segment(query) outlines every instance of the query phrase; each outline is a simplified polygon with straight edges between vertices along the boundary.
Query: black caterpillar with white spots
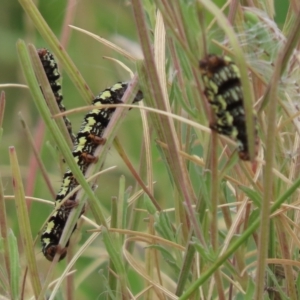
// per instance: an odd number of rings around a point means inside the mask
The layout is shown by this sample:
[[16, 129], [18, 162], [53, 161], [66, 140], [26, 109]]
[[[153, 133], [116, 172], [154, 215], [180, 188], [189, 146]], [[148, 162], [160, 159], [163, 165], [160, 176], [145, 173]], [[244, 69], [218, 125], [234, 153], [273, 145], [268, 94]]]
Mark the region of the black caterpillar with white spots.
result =
[[[93, 104], [95, 108], [86, 115], [77, 136], [72, 133], [71, 123], [65, 115], [63, 118], [74, 146], [72, 153], [83, 174], [85, 173], [89, 165], [97, 161], [97, 157], [93, 156], [97, 147], [106, 141], [101, 137], [111, 118], [115, 108], [106, 108], [102, 109], [96, 107], [106, 104], [118, 104], [123, 103], [121, 100], [128, 86], [128, 83], [118, 83], [102, 92], [94, 99]], [[55, 211], [50, 218], [45, 227], [41, 237], [42, 247], [42, 252], [48, 260], [52, 261], [58, 249], [59, 241], [71, 210], [76, 204], [76, 193], [74, 194], [61, 205], [62, 201], [78, 184], [71, 171], [67, 170], [64, 175], [61, 188], [56, 197], [55, 204]], [[48, 80], [60, 110], [63, 113], [66, 109], [62, 102], [63, 98], [59, 81], [60, 75], [54, 57], [45, 47], [37, 50]], [[60, 250], [60, 260], [64, 258], [67, 252], [68, 241], [65, 248]], [[138, 92], [133, 102], [142, 101], [143, 94]], [[76, 224], [73, 230], [76, 230]]]
[[[203, 59], [199, 63], [200, 70], [205, 88], [205, 93], [214, 111], [216, 120], [215, 123], [210, 125], [211, 129], [216, 131], [220, 134], [228, 136], [238, 142], [238, 151], [240, 159], [245, 160], [250, 160], [246, 127], [246, 123], [242, 87], [240, 77], [240, 71], [234, 62], [228, 56], [218, 56], [213, 54], [209, 54]], [[257, 153], [258, 140], [256, 127], [255, 136], [255, 150]], [[256, 121], [256, 113], [253, 111], [254, 117]]]
[[[57, 64], [52, 53], [51, 53], [45, 48], [39, 48], [41, 49], [37, 49], [37, 52], [41, 61], [51, 88], [54, 95], [60, 111], [62, 112], [66, 111], [66, 109], [62, 101], [63, 101], [63, 97], [61, 91], [61, 84], [59, 83], [60, 75], [59, 71], [58, 70]], [[73, 144], [75, 143], [75, 136], [72, 132], [72, 126], [70, 121], [66, 116], [62, 116]]]

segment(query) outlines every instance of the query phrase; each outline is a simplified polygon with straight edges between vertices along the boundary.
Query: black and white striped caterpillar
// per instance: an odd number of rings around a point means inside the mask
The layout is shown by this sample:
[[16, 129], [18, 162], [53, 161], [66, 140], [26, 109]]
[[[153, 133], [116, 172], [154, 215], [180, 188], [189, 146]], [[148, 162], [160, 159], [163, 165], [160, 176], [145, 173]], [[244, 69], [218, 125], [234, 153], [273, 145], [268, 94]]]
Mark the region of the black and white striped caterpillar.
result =
[[[220, 134], [228, 136], [238, 142], [238, 149], [239, 157], [243, 160], [250, 160], [248, 145], [244, 105], [243, 100], [243, 93], [240, 78], [240, 73], [238, 68], [234, 62], [227, 56], [219, 56], [212, 54], [210, 54], [200, 61], [199, 65], [205, 88], [205, 93], [214, 111], [216, 118], [215, 124], [210, 124], [211, 129], [216, 131]], [[257, 128], [255, 133], [256, 151], [258, 145]], [[255, 110], [252, 115], [256, 116]]]
[[[96, 107], [87, 113], [78, 134], [74, 138], [74, 147], [72, 152], [75, 160], [84, 175], [91, 163], [97, 162], [97, 158], [94, 154], [98, 146], [106, 142], [102, 137], [104, 132], [116, 108], [100, 108], [104, 104], [122, 104], [122, 98], [128, 86], [128, 83], [117, 83], [103, 91], [91, 103]], [[77, 193], [75, 193], [61, 205], [62, 200], [73, 190], [79, 185], [73, 175], [71, 170], [67, 170], [64, 175], [61, 187], [55, 199], [55, 211], [49, 219], [41, 236], [42, 250], [45, 257], [51, 262], [58, 250], [60, 255], [59, 261], [66, 256], [69, 240], [64, 249], [59, 249], [59, 243], [63, 231], [71, 210], [74, 207]], [[56, 97], [61, 110], [64, 111], [65, 109], [62, 103], [62, 97], [57, 87], [53, 82], [57, 82], [57, 75], [53, 72], [47, 71], [48, 69], [54, 70], [56, 65], [53, 55], [43, 50], [43, 64], [45, 72], [52, 75], [48, 76], [49, 82], [52, 80], [51, 86], [54, 85], [57, 93]], [[133, 102], [139, 102], [144, 96], [140, 90], [136, 95]], [[77, 223], [73, 229], [73, 231], [77, 228]], [[51, 60], [47, 63], [47, 57]]]

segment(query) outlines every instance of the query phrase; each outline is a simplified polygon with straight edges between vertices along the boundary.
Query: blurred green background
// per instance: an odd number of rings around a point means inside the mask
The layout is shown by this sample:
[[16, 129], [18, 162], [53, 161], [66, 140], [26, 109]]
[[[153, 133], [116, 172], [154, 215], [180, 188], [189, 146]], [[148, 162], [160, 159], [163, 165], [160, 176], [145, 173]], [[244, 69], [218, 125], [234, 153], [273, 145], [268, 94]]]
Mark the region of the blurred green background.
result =
[[[96, 34], [117, 44], [133, 54], [139, 55], [139, 50], [136, 29], [129, 1], [119, 0], [76, 1], [75, 16], [71, 24]], [[10, 171], [8, 156], [8, 146], [16, 147], [26, 189], [29, 162], [32, 152], [25, 137], [17, 113], [21, 111], [33, 134], [36, 133], [39, 116], [30, 96], [29, 90], [17, 88], [5, 88], [6, 98], [6, 106], [3, 127], [4, 131], [0, 146], [0, 168], [6, 195], [12, 195]], [[129, 75], [113, 62], [105, 60], [102, 56], [110, 56], [121, 60], [134, 70], [134, 66], [115, 52], [84, 34], [71, 29], [70, 40], [66, 49], [95, 95], [105, 88], [119, 81], [130, 80]], [[23, 78], [16, 51], [16, 41], [21, 39], [38, 47], [49, 47], [43, 41], [30, 22], [17, 1], [1, 1], [0, 20], [0, 84], [11, 83], [25, 83]], [[119, 178], [123, 173], [126, 177], [127, 186], [135, 184], [134, 180], [114, 149], [110, 149], [105, 166], [117, 165], [117, 168], [101, 177], [98, 183], [97, 195], [105, 207], [109, 209], [111, 196], [117, 196]], [[140, 114], [137, 110], [132, 110], [123, 124], [118, 136], [137, 169], [140, 155], [142, 135]], [[160, 180], [156, 185], [155, 196], [164, 209], [172, 206], [172, 190], [165, 169], [153, 142], [154, 180]], [[61, 0], [41, 1], [37, 5], [43, 16], [57, 37], [60, 37], [66, 10], [67, 1]], [[55, 190], [59, 189], [61, 178], [59, 167], [47, 146], [50, 136], [45, 134], [41, 155]], [[68, 109], [83, 106], [84, 102], [67, 76], [62, 71], [63, 79], [62, 85], [65, 105]], [[37, 234], [46, 218], [52, 210], [52, 207], [33, 202], [30, 213], [33, 235]], [[288, 1], [276, 0], [276, 21], [280, 27], [287, 13]], [[39, 173], [34, 192], [32, 196], [53, 200], [46, 188]], [[96, 270], [95, 276], [90, 280], [84, 280], [83, 290], [87, 290], [91, 294], [99, 292], [99, 275]], [[8, 213], [13, 230], [18, 236], [18, 228], [14, 211], [14, 203], [10, 200], [7, 204]], [[74, 132], [77, 132], [81, 124], [83, 113], [70, 116]], [[47, 267], [48, 262], [43, 258], [38, 244], [37, 250], [38, 260]], [[89, 261], [87, 257], [78, 262], [83, 265]], [[90, 235], [83, 232], [83, 239]], [[226, 1], [214, 1], [222, 4]], [[50, 145], [55, 146], [51, 140]]]

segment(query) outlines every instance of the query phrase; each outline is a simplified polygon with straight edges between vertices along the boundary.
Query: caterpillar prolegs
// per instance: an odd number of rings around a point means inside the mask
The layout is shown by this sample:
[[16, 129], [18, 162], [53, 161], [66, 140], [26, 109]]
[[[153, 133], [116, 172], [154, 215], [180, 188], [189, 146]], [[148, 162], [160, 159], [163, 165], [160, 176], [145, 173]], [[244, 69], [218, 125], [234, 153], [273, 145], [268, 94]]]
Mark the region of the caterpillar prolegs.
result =
[[[109, 123], [116, 108], [99, 108], [104, 104], [122, 104], [122, 98], [129, 84], [120, 82], [101, 92], [91, 103], [96, 107], [87, 113], [84, 119], [78, 134], [73, 138], [74, 146], [72, 153], [76, 162], [84, 175], [90, 164], [95, 162], [97, 159], [94, 154], [98, 146], [106, 142], [102, 137], [105, 129]], [[66, 201], [61, 205], [62, 200], [73, 190], [79, 185], [73, 175], [71, 170], [67, 170], [64, 175], [61, 187], [55, 199], [55, 211], [49, 219], [41, 235], [42, 251], [45, 257], [50, 261], [52, 261], [58, 250], [60, 250], [60, 260], [66, 256], [69, 240], [64, 249], [59, 249], [59, 244], [60, 239], [71, 210], [74, 207], [77, 193], [75, 193]], [[57, 65], [52, 54], [47, 49], [40, 49], [39, 54], [49, 81], [58, 103], [60, 109], [64, 111], [65, 109], [62, 103], [62, 97], [60, 93], [60, 86], [57, 82], [59, 76], [57, 73]], [[140, 90], [136, 95], [133, 102], [138, 102], [144, 97]], [[73, 229], [73, 231], [77, 228], [77, 223]]]

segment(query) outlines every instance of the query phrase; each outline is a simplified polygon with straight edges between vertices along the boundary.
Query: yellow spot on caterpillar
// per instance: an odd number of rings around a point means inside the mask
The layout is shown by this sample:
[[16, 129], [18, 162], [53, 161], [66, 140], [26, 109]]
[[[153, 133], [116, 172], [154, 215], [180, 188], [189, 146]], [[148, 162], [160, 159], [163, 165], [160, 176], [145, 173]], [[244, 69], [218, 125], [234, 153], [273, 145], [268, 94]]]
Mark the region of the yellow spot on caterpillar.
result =
[[42, 240], [46, 247], [47, 247], [47, 244], [48, 246], [51, 242], [50, 238], [43, 238]]
[[118, 90], [123, 88], [123, 85], [121, 83], [117, 83], [111, 87], [111, 90], [114, 91]]
[[55, 226], [55, 224], [53, 220], [52, 220], [48, 222], [44, 232], [42, 233], [51, 233], [53, 229]]
[[110, 91], [104, 91], [99, 98], [104, 100], [111, 97], [111, 95]]

